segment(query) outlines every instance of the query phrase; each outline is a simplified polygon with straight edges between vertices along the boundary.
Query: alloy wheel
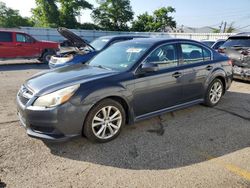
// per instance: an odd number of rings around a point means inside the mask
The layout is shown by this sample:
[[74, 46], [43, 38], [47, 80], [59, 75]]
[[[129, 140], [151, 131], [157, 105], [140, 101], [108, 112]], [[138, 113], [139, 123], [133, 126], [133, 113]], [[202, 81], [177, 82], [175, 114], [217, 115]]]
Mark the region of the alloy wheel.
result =
[[214, 104], [218, 103], [222, 95], [223, 89], [223, 87], [221, 83], [217, 81], [215, 82], [214, 82], [210, 90], [209, 97], [210, 100], [212, 104]]
[[105, 106], [98, 111], [93, 118], [92, 123], [92, 130], [95, 136], [99, 138], [100, 139], [104, 139], [102, 140], [108, 139], [116, 135], [116, 134], [119, 130], [121, 128], [122, 122], [122, 114], [119, 109], [114, 106]]

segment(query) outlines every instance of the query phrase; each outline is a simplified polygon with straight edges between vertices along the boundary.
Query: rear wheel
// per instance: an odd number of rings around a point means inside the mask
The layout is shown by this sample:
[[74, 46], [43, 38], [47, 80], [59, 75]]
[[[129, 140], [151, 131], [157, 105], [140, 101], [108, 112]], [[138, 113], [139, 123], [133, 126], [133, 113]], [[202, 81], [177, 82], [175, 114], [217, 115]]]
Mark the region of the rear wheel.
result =
[[125, 123], [125, 112], [121, 104], [113, 100], [109, 99], [106, 99], [100, 102], [91, 109], [86, 119], [84, 127], [84, 133], [87, 138], [92, 141], [97, 142], [107, 142], [117, 137], [121, 131], [121, 130]]
[[221, 80], [219, 79], [215, 79], [209, 86], [206, 94], [205, 101], [205, 105], [212, 107], [218, 104], [223, 94], [224, 90], [223, 84]]
[[47, 62], [48, 64], [52, 55], [55, 55], [55, 52], [53, 51], [47, 51], [43, 53], [42, 57], [41, 61], [42, 59], [42, 62], [47, 64]]

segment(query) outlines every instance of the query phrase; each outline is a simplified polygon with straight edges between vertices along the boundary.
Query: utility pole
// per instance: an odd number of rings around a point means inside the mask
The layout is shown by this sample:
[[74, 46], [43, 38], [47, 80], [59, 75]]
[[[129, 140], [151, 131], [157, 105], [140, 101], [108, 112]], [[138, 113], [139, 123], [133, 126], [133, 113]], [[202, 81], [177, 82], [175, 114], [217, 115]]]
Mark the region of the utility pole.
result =
[[224, 28], [223, 33], [225, 33], [226, 32], [227, 22], [224, 23]]
[[219, 27], [219, 33], [223, 32], [222, 31], [222, 27], [224, 22], [222, 21], [221, 25]]

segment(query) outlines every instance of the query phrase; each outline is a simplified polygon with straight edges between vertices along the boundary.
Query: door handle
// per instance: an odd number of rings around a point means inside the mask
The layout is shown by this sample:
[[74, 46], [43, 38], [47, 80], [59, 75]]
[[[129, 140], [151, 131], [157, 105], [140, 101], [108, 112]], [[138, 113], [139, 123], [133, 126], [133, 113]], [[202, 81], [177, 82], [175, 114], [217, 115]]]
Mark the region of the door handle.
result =
[[0, 47], [2, 45], [4, 45], [0, 43]]
[[16, 46], [22, 46], [22, 44], [16, 44]]
[[177, 78], [181, 77], [182, 75], [182, 73], [178, 72], [174, 72], [176, 73], [172, 74], [172, 77]]
[[206, 67], [206, 71], [207, 70], [209, 71], [213, 69], [213, 66], [209, 65]]

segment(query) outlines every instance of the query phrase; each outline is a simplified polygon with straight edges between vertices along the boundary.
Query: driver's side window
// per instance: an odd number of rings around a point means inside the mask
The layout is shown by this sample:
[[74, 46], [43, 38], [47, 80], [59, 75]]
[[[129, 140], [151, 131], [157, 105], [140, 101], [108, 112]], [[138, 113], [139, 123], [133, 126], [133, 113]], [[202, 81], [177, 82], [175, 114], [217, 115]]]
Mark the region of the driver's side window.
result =
[[177, 66], [178, 64], [178, 58], [176, 48], [174, 44], [166, 44], [168, 45], [163, 45], [157, 48], [146, 58], [145, 63], [153, 63], [158, 64], [159, 68], [159, 69], [163, 69]]

